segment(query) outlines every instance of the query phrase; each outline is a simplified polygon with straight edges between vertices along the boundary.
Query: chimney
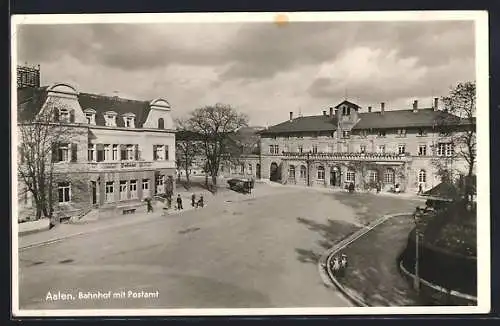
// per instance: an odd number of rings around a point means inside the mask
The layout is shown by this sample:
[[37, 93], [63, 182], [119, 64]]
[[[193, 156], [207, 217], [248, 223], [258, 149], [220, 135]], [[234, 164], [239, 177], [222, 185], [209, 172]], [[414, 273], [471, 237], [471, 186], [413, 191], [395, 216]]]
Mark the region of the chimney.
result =
[[434, 105], [433, 107], [434, 111], [438, 111], [438, 105], [439, 99], [440, 98], [436, 97], [434, 99]]
[[323, 116], [326, 116], [327, 111], [325, 110], [323, 110]]
[[333, 107], [330, 107], [330, 117], [333, 117]]
[[381, 102], [380, 105], [380, 109], [381, 109], [380, 113], [383, 114], [385, 110], [385, 102]]
[[413, 112], [417, 112], [418, 110], [418, 100], [414, 100], [413, 105]]
[[368, 112], [371, 113], [372, 111], [372, 107], [370, 106], [368, 106]]
[[289, 112], [289, 120], [292, 121], [293, 119], [293, 112]]

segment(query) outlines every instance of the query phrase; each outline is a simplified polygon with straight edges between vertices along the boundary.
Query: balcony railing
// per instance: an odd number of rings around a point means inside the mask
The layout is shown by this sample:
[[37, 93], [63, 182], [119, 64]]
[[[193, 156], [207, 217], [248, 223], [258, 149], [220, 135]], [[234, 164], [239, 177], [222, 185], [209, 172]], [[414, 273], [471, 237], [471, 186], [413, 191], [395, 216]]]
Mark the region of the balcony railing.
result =
[[330, 153], [320, 152], [316, 153], [302, 152], [304, 153], [296, 152], [282, 152], [284, 157], [290, 159], [294, 158], [299, 159], [324, 159], [347, 160], [377, 161], [407, 161], [409, 158], [409, 154], [387, 153], [370, 153], [348, 152], [338, 152]]

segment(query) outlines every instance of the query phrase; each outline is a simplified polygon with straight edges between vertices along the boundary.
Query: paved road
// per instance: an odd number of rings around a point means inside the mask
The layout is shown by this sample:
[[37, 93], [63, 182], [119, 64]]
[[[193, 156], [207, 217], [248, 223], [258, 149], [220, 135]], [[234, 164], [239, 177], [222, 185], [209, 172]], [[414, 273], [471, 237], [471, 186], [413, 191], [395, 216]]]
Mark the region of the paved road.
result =
[[[258, 308], [293, 307], [337, 307], [350, 305], [341, 295], [324, 286], [319, 276], [315, 258], [325, 250], [325, 230], [340, 238], [356, 226], [356, 217], [352, 209], [336, 200], [332, 194], [294, 188], [276, 187], [270, 193], [268, 185], [258, 185], [255, 198], [233, 197], [232, 202], [217, 201], [202, 209], [162, 218], [139, 224], [119, 227], [69, 239], [46, 246], [20, 251], [20, 305], [20, 309], [172, 308]], [[125, 292], [125, 298], [87, 300], [78, 298], [79, 292], [90, 292], [109, 293]], [[56, 293], [60, 292], [73, 295], [74, 300], [47, 300], [47, 292]], [[127, 298], [129, 291], [158, 293], [158, 297], [146, 298]]]

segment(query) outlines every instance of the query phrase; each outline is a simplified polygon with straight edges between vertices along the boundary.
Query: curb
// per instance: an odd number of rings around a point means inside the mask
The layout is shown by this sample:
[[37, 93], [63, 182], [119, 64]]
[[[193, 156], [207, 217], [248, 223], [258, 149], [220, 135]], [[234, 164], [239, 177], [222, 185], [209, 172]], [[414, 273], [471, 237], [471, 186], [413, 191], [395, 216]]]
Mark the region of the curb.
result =
[[[444, 288], [440, 286], [425, 280], [425, 279], [420, 278], [420, 283], [436, 291], [440, 292], [444, 294], [450, 294], [450, 295], [458, 298], [475, 302], [477, 305], [477, 297], [459, 292], [458, 291], [452, 290], [449, 292]], [[399, 267], [402, 272], [408, 277], [414, 279], [415, 275], [408, 271], [403, 265], [402, 261], [399, 262]]]
[[318, 267], [320, 274], [320, 276], [327, 287], [331, 288], [335, 287], [350, 301], [356, 305], [362, 307], [369, 307], [369, 305], [361, 298], [355, 294], [349, 289], [343, 286], [335, 277], [329, 267], [330, 266], [330, 262], [334, 255], [347, 246], [389, 219], [397, 216], [406, 215], [412, 213], [402, 213], [387, 214], [383, 216], [357, 231], [345, 239], [339, 242], [331, 248], [324, 254], [323, 254], [318, 263]]

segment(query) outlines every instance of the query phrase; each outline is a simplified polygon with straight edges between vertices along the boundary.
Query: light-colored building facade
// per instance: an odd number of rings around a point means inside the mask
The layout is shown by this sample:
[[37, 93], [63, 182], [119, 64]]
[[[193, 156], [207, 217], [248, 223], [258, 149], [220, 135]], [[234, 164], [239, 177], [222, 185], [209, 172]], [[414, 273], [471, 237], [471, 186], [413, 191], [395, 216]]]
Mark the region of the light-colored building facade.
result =
[[[77, 215], [92, 209], [106, 209], [135, 204], [139, 205], [143, 199], [175, 189], [175, 132], [169, 103], [162, 98], [147, 102], [79, 92], [75, 87], [67, 84], [56, 84], [49, 87], [34, 88], [28, 87], [18, 89], [18, 123], [21, 129], [23, 123], [33, 121], [36, 116], [46, 114], [50, 109], [55, 123], [63, 125], [71, 135], [70, 142], [51, 144], [52, 162], [54, 169], [54, 194], [56, 198], [55, 213], [62, 217]], [[33, 204], [26, 186], [19, 182], [19, 207], [28, 214]], [[24, 164], [22, 154], [18, 162]]]
[[[431, 107], [420, 108], [417, 101], [413, 102], [413, 107], [406, 110], [386, 110], [384, 102], [376, 112], [370, 107], [364, 109], [346, 100], [316, 116], [293, 117], [292, 111], [287, 121], [270, 127], [260, 132], [261, 137], [260, 174], [262, 178], [283, 183], [323, 187], [339, 187], [344, 188], [352, 182], [357, 189], [373, 188], [378, 184], [384, 190], [394, 189], [397, 184], [402, 191], [416, 191], [420, 188], [424, 191], [442, 182], [435, 164], [436, 160], [454, 157], [454, 149], [449, 134], [443, 134], [439, 124], [446, 119], [448, 125], [453, 127], [454, 132], [460, 132], [460, 128], [466, 124], [463, 119], [438, 109], [439, 99], [435, 98]], [[466, 171], [465, 160], [454, 159], [449, 162], [453, 165], [452, 170]]]

